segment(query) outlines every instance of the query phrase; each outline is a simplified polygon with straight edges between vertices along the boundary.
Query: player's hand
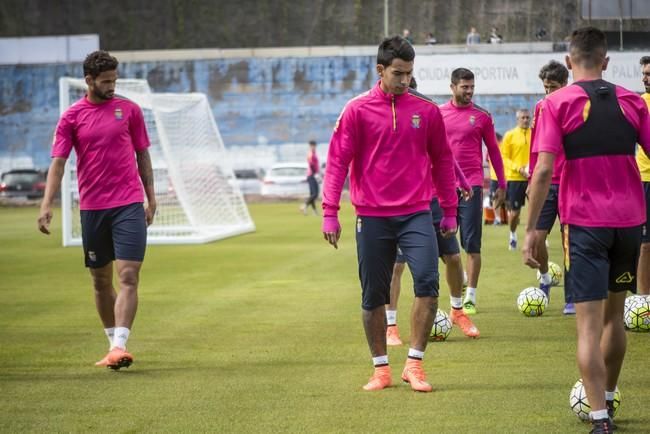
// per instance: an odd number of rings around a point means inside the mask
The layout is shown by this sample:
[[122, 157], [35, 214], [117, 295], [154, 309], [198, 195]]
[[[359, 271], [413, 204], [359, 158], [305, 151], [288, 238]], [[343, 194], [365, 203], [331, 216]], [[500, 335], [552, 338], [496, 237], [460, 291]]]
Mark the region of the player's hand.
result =
[[524, 243], [522, 249], [523, 262], [531, 268], [538, 269], [540, 265], [536, 258], [537, 254], [535, 246], [536, 246], [536, 235], [535, 231], [527, 231], [525, 237]]
[[340, 238], [341, 232], [341, 227], [337, 216], [324, 216], [323, 219], [322, 230], [324, 238], [327, 242], [337, 249], [338, 247], [337, 243]]
[[455, 216], [451, 217], [447, 216], [443, 216], [443, 217], [440, 223], [440, 227], [441, 233], [444, 238], [448, 238], [453, 237], [457, 230], [457, 219]]
[[505, 198], [505, 190], [502, 188], [497, 188], [494, 195], [493, 206], [496, 209], [500, 207], [504, 204]]
[[150, 226], [153, 222], [156, 213], [157, 205], [155, 201], [151, 202], [150, 201], [145, 209], [145, 217], [147, 226]]
[[469, 188], [470, 189], [465, 189], [461, 187], [460, 190], [463, 200], [468, 201], [473, 197], [473, 189]]
[[40, 214], [37, 221], [38, 223], [38, 227], [39, 231], [45, 234], [50, 234], [49, 228], [53, 215], [49, 207], [41, 207]]

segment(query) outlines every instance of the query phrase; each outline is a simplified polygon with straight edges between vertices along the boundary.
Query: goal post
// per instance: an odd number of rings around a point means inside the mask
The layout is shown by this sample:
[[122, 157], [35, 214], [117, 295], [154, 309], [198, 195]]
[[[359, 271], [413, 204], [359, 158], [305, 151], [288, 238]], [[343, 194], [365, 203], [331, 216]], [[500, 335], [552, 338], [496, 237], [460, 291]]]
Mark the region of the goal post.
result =
[[[237, 184], [220, 134], [206, 96], [200, 93], [152, 93], [146, 80], [138, 79], [118, 79], [115, 93], [134, 101], [142, 108], [151, 146], [149, 150], [153, 166], [157, 211], [154, 222], [148, 229], [148, 244], [181, 244], [204, 243], [253, 231], [255, 227], [241, 192]], [[76, 178], [76, 156], [73, 151], [66, 165], [61, 190], [63, 246], [81, 245], [81, 230], [79, 214], [79, 197]], [[60, 79], [60, 109], [61, 113], [86, 93], [86, 85], [83, 79], [64, 77]]]

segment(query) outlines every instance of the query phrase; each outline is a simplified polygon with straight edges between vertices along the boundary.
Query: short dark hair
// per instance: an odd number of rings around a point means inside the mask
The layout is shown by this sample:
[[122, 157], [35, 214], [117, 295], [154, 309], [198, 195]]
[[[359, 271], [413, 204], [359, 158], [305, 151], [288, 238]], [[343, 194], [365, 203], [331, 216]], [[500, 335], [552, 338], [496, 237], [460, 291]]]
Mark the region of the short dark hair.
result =
[[407, 62], [413, 61], [415, 57], [415, 52], [411, 44], [406, 39], [399, 36], [396, 36], [384, 39], [378, 47], [377, 64], [380, 64], [386, 67], [391, 65], [394, 59], [398, 58]]
[[312, 146], [316, 146], [317, 144], [317, 142], [316, 141], [312, 139], [313, 140], [309, 140], [308, 144]]
[[640, 58], [640, 65], [644, 66], [648, 64], [650, 64], [650, 56], [644, 56]]
[[587, 26], [573, 31], [570, 38], [570, 44], [569, 49], [571, 60], [588, 68], [593, 68], [603, 61], [607, 53], [607, 42], [605, 34], [599, 29], [595, 27]]
[[458, 68], [454, 70], [453, 69], [451, 76], [451, 81], [453, 85], [457, 84], [461, 80], [474, 80], [474, 75], [472, 71], [468, 69], [464, 68]]
[[103, 72], [116, 70], [119, 63], [117, 59], [109, 54], [107, 51], [99, 50], [89, 54], [85, 59], [83, 65], [84, 77], [89, 75], [93, 78], [95, 78]]
[[551, 60], [540, 69], [539, 76], [540, 80], [545, 80], [554, 81], [559, 83], [564, 84], [568, 82], [568, 69], [561, 63], [555, 60]]

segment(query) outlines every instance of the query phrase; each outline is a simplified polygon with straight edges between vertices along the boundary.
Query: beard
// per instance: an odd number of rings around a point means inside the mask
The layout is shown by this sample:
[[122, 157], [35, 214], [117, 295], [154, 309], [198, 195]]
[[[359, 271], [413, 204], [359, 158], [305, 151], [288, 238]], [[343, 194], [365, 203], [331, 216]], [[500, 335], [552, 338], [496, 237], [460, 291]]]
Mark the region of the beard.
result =
[[93, 96], [99, 99], [104, 100], [108, 100], [112, 99], [114, 95], [114, 91], [109, 91], [103, 92], [99, 91], [96, 87], [92, 91]]

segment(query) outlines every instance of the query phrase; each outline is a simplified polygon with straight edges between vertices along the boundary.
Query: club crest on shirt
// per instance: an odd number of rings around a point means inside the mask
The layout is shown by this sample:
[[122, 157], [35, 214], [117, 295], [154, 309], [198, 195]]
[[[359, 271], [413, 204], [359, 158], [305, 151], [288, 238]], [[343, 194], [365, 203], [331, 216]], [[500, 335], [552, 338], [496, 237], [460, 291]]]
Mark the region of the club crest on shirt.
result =
[[476, 119], [474, 115], [470, 115], [469, 120], [469, 122], [473, 127], [476, 121]]
[[123, 114], [121, 108], [116, 108], [114, 112], [115, 118], [115, 119], [120, 120], [123, 118]]
[[420, 128], [420, 123], [421, 119], [419, 115], [418, 114], [414, 114], [412, 117], [411, 121], [412, 127], [416, 129]]

